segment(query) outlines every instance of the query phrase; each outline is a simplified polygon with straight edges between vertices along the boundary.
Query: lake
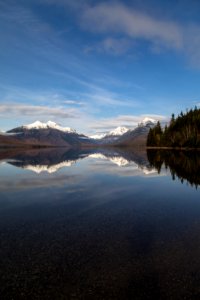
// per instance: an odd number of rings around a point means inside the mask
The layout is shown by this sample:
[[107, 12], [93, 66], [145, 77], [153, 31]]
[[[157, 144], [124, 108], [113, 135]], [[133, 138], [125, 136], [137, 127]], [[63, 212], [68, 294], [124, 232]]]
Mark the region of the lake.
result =
[[27, 150], [0, 150], [0, 299], [133, 299], [200, 299], [200, 177], [200, 152], [156, 151], [111, 149], [84, 150], [50, 149]]

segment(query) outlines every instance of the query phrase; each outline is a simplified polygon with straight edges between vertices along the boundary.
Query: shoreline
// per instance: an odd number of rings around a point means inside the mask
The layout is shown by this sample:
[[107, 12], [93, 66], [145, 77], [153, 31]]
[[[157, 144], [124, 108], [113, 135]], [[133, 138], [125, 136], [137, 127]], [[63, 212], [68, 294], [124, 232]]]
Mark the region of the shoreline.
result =
[[187, 151], [195, 151], [193, 150], [197, 151], [200, 151], [200, 148], [188, 147], [154, 147], [146, 146], [146, 149], [149, 150], [155, 150], [153, 149], [158, 150], [172, 150]]

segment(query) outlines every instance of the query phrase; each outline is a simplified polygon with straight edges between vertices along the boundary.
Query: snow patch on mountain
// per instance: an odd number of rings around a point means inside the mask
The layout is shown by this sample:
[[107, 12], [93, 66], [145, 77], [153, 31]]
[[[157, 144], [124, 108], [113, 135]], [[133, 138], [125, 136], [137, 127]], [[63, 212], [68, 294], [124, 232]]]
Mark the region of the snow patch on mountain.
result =
[[118, 127], [115, 129], [109, 132], [107, 135], [112, 135], [117, 136], [122, 135], [128, 131], [130, 130], [128, 128], [119, 126], [120, 127]]
[[115, 164], [121, 167], [124, 166], [126, 166], [130, 164], [129, 161], [122, 157], [110, 157], [109, 160]]
[[142, 121], [143, 124], [146, 124], [150, 122], [152, 123], [156, 123], [157, 121], [156, 120], [151, 118], [145, 117]]
[[105, 132], [104, 134], [98, 134], [90, 136], [90, 138], [95, 139], [101, 139], [105, 137], [106, 136]]
[[59, 130], [65, 132], [72, 133], [76, 133], [76, 131], [75, 130], [70, 128], [71, 127], [63, 127], [56, 123], [51, 121], [46, 122], [48, 123], [43, 123], [39, 121], [36, 121], [36, 122], [26, 125], [23, 126], [23, 128], [30, 129], [54, 129]]

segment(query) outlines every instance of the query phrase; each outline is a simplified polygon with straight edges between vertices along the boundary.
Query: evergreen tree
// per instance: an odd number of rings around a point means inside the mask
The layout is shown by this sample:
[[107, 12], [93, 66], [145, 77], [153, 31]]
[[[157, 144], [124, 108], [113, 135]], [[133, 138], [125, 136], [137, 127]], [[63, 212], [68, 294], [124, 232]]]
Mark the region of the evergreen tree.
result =
[[194, 110], [189, 110], [184, 114], [181, 112], [176, 119], [173, 113], [171, 119], [169, 126], [165, 126], [163, 131], [160, 125], [159, 121], [154, 128], [150, 129], [147, 139], [147, 146], [160, 147], [165, 147], [163, 146], [172, 147], [189, 147], [193, 148], [200, 147], [200, 110], [195, 107]]

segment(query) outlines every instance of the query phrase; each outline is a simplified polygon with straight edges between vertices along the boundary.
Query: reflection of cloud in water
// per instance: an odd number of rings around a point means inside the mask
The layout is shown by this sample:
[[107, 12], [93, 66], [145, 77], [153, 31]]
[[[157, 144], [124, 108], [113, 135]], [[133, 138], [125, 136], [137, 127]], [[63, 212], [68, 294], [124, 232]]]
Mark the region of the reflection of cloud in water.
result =
[[10, 180], [10, 178], [4, 178], [4, 179], [0, 181], [0, 189], [2, 192], [5, 191], [15, 192], [15, 190], [19, 190], [17, 189], [23, 190], [35, 188], [45, 188], [58, 187], [58, 188], [66, 186], [75, 185], [79, 183], [84, 179], [83, 176], [79, 175], [64, 175], [48, 176], [42, 177], [32, 176], [28, 177], [23, 175], [15, 177], [14, 180]]
[[92, 172], [104, 173], [108, 174], [112, 174], [116, 176], [125, 177], [133, 177], [137, 176], [146, 177], [150, 177], [165, 176], [167, 172], [161, 172], [159, 175], [156, 169], [148, 167], [138, 165], [132, 162], [130, 164], [120, 168], [119, 169], [117, 165], [115, 165], [111, 162], [103, 163], [105, 162], [100, 163], [100, 161], [98, 164], [96, 163], [88, 165], [88, 169]]

